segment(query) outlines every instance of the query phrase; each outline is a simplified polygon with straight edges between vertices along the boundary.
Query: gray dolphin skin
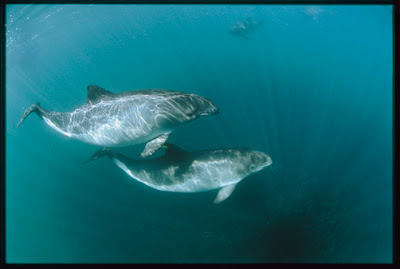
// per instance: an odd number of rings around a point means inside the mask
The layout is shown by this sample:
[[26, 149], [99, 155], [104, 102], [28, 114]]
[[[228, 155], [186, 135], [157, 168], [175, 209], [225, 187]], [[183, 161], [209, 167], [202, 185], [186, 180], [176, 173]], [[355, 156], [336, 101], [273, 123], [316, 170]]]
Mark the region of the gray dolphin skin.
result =
[[87, 143], [107, 147], [119, 147], [147, 143], [141, 155], [145, 157], [152, 155], [168, 138], [169, 134], [182, 125], [204, 116], [217, 114], [220, 110], [211, 101], [203, 97], [193, 94], [175, 91], [156, 89], [138, 90], [119, 93], [113, 93], [95, 85], [88, 85], [87, 90], [87, 100], [85, 104], [71, 112], [60, 112], [50, 111], [41, 107], [39, 103], [35, 103], [25, 111], [18, 124], [17, 128], [30, 113], [34, 112], [51, 127], [61, 134]]
[[121, 169], [134, 179], [150, 187], [161, 191], [180, 192], [189, 192], [189, 193], [206, 191], [220, 188], [214, 203], [219, 203], [228, 198], [233, 191], [237, 183], [246, 177], [259, 171], [272, 164], [271, 158], [263, 152], [247, 149], [216, 149], [193, 152], [189, 152], [169, 143], [165, 143], [162, 147], [165, 148], [165, 154], [161, 157], [143, 160], [134, 160], [114, 151], [110, 148], [103, 148], [92, 155], [85, 163], [102, 157], [107, 156]]

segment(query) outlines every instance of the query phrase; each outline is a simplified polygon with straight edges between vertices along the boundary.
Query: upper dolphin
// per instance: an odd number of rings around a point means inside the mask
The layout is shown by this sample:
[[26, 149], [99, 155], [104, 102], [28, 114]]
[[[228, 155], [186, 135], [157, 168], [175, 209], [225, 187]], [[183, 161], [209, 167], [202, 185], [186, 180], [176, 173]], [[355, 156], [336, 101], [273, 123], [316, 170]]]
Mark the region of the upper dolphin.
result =
[[218, 203], [228, 198], [233, 191], [237, 183], [246, 177], [261, 170], [272, 163], [271, 158], [266, 154], [262, 152], [243, 148], [231, 149], [214, 149], [195, 152], [188, 152], [172, 144], [166, 143], [161, 147], [165, 148], [165, 154], [157, 158], [142, 160], [134, 160], [114, 151], [110, 148], [103, 148], [92, 155], [87, 162], [100, 158], [107, 155], [111, 160], [131, 177], [157, 190], [175, 192], [201, 192], [220, 188], [214, 203]]
[[85, 104], [71, 112], [55, 112], [40, 107], [40, 103], [35, 103], [25, 111], [17, 126], [18, 127], [30, 113], [34, 112], [51, 127], [62, 134], [90, 144], [109, 147], [117, 147], [147, 143], [141, 155], [143, 158], [151, 155], [167, 140], [170, 133], [179, 126], [192, 121], [202, 116], [213, 115], [219, 112], [219, 108], [206, 98], [193, 94], [175, 91], [156, 89], [138, 90], [119, 93], [113, 93], [95, 85], [88, 85], [87, 90], [87, 100]]

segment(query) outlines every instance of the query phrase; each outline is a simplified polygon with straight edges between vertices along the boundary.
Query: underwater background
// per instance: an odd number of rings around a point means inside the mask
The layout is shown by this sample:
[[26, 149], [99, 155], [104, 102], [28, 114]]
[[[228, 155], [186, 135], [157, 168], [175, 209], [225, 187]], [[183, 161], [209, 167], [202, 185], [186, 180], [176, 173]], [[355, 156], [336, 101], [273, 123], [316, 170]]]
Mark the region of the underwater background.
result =
[[[266, 263], [270, 262], [387, 263], [392, 262], [392, 179], [393, 61], [392, 9], [390, 5], [336, 6], [204, 5], [6, 5], [6, 262], [11, 263]], [[66, 112], [81, 106], [86, 100], [86, 86], [94, 84], [114, 92], [152, 88], [167, 89], [195, 93], [210, 99], [221, 109], [219, 114], [197, 120], [176, 130], [167, 141], [189, 151], [228, 147], [247, 147], [267, 153], [274, 160], [272, 165], [240, 182], [230, 197], [219, 205], [213, 203], [217, 190], [200, 193], [177, 193], [157, 191], [135, 181], [105, 157], [85, 165], [80, 164], [100, 148], [58, 134], [32, 113], [17, 130], [16, 125], [26, 109], [37, 101], [46, 109]], [[232, 27], [251, 18], [255, 26], [239, 35], [231, 33]], [[145, 144], [115, 150], [138, 159]]]

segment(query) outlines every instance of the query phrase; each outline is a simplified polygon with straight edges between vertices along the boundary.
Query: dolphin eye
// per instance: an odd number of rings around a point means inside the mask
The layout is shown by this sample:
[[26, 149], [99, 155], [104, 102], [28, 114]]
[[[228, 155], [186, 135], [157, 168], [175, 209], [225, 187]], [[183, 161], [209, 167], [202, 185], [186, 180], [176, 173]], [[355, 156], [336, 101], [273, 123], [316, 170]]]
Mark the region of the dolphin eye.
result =
[[255, 171], [256, 169], [256, 165], [255, 164], [251, 164], [249, 168], [251, 172]]
[[195, 111], [194, 110], [189, 112], [188, 111], [187, 116], [191, 117], [195, 115]]

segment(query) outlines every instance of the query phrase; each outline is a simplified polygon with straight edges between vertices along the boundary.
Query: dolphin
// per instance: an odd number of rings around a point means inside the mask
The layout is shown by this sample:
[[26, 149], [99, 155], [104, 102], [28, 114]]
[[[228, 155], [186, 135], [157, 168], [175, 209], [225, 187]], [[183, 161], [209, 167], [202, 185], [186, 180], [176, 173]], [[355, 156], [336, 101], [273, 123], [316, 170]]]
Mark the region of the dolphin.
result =
[[117, 93], [113, 93], [95, 85], [88, 85], [87, 90], [87, 101], [80, 107], [71, 112], [60, 112], [50, 111], [41, 107], [39, 103], [35, 103], [26, 110], [18, 123], [17, 128], [30, 113], [34, 112], [51, 127], [63, 135], [91, 144], [107, 147], [123, 147], [143, 143], [147, 143], [141, 155], [143, 158], [151, 155], [167, 140], [169, 135], [178, 127], [201, 117], [219, 113], [218, 107], [206, 98], [193, 94], [169, 90], [155, 89], [140, 90]]
[[246, 177], [259, 171], [267, 166], [273, 164], [271, 158], [266, 154], [262, 152], [243, 148], [235, 149], [214, 149], [195, 152], [188, 152], [172, 144], [166, 143], [161, 147], [165, 148], [165, 154], [161, 157], [143, 160], [134, 160], [114, 151], [110, 148], [104, 148], [94, 153], [85, 163], [102, 157], [107, 156], [121, 169], [134, 179], [150, 187], [161, 191], [178, 192], [186, 192], [190, 193], [207, 191], [215, 189], [220, 189], [213, 203], [220, 203], [229, 197], [233, 191], [237, 183]]
[[240, 36], [246, 39], [247, 39], [248, 34], [254, 31], [258, 26], [262, 24], [262, 22], [257, 22], [255, 21], [250, 17], [245, 20], [237, 23], [233, 26], [231, 28], [229, 31], [230, 34], [236, 36]]

